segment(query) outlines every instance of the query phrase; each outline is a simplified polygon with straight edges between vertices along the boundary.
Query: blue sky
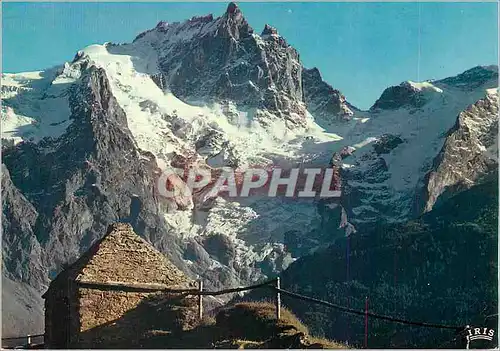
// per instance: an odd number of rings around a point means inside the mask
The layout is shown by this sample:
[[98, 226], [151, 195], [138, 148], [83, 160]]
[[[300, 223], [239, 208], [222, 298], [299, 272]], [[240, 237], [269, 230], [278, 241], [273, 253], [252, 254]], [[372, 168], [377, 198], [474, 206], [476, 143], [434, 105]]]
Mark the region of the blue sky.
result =
[[[251, 26], [259, 33], [266, 22], [278, 28], [280, 34], [299, 51], [302, 60], [306, 67], [318, 67], [326, 81], [343, 92], [350, 102], [362, 108], [369, 108], [387, 86], [398, 84], [405, 80], [426, 80], [454, 75], [474, 66], [497, 63], [498, 51], [497, 3], [285, 3], [256, 3], [244, 2], [239, 5]], [[138, 33], [155, 26], [160, 19], [171, 22], [209, 13], [219, 16], [226, 10], [227, 2], [213, 3], [4, 3], [2, 7], [3, 33], [3, 72], [14, 72], [44, 69], [72, 59], [77, 50], [94, 43], [113, 42], [130, 42]]]

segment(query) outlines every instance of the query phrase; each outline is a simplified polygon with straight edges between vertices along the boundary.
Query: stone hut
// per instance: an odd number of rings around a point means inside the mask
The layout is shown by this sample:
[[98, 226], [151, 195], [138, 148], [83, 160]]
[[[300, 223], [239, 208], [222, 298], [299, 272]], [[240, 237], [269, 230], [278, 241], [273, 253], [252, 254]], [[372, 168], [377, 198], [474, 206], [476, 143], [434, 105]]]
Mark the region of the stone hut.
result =
[[150, 332], [159, 330], [171, 332], [177, 330], [186, 330], [196, 319], [196, 298], [184, 295], [175, 291], [166, 292], [166, 289], [196, 289], [195, 282], [188, 278], [149, 243], [135, 233], [129, 224], [118, 223], [110, 226], [106, 235], [94, 244], [75, 262], [60, 273], [51, 283], [47, 291], [43, 296], [45, 300], [45, 348], [97, 348], [116, 347], [120, 348], [141, 347], [140, 342]]

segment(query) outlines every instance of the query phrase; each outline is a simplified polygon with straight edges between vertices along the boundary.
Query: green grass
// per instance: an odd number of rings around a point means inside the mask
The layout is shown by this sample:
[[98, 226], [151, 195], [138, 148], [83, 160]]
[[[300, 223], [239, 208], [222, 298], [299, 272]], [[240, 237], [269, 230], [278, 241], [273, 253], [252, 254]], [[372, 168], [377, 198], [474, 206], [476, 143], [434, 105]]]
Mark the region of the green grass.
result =
[[228, 307], [220, 311], [216, 317], [216, 324], [221, 330], [225, 338], [237, 341], [238, 348], [260, 348], [271, 340], [279, 340], [295, 334], [304, 334], [308, 345], [313, 345], [317, 348], [345, 348], [345, 345], [324, 338], [310, 337], [308, 328], [287, 308], [281, 308], [280, 321], [276, 320], [276, 311], [274, 303], [266, 302], [242, 302]]
[[301, 332], [308, 335], [308, 329], [295, 315], [285, 308], [281, 309], [281, 319], [277, 323], [275, 308], [274, 304], [265, 302], [242, 302], [226, 308], [222, 310], [217, 314], [216, 319], [217, 326], [227, 333], [228, 337], [243, 338], [258, 341], [263, 341], [280, 334], [294, 332]]

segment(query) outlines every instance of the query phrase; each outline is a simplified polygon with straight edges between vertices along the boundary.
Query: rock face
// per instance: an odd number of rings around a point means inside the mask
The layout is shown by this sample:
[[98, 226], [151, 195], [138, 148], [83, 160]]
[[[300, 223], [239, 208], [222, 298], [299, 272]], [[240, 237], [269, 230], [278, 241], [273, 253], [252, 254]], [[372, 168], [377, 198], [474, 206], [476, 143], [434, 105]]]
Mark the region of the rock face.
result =
[[2, 163], [2, 204], [3, 208], [2, 217], [2, 230], [3, 236], [2, 251], [4, 269], [3, 271], [6, 276], [14, 280], [26, 283], [37, 289], [42, 289], [46, 280], [46, 274], [42, 258], [42, 249], [35, 233], [35, 225], [37, 220], [38, 214], [35, 208], [13, 184], [8, 170]]
[[170, 237], [167, 225], [159, 214], [160, 204], [154, 191], [156, 162], [150, 155], [138, 150], [127, 128], [127, 122], [124, 114], [111, 93], [105, 71], [92, 67], [82, 73], [81, 82], [67, 91], [70, 96], [73, 123], [62, 137], [57, 139], [46, 139], [40, 143], [20, 143], [13, 147], [4, 149], [3, 161], [10, 172], [2, 171], [3, 205], [3, 262], [6, 274], [13, 280], [29, 284], [41, 293], [48, 283], [63, 266], [74, 261], [82, 251], [101, 236], [108, 224], [117, 221], [127, 221], [142, 235], [170, 254], [176, 264], [187, 271], [178, 255], [177, 237]]
[[267, 24], [266, 24], [261, 34], [261, 38], [262, 37], [270, 35], [278, 35], [278, 33], [277, 29]]
[[[32, 335], [40, 335], [44, 333], [44, 315], [43, 300], [39, 291], [26, 283], [15, 281], [3, 276], [2, 279], [2, 337], [16, 337], [29, 333]], [[14, 347], [25, 342], [25, 340], [12, 340], [11, 342], [5, 341], [2, 342], [2, 347], [10, 346]], [[34, 339], [33, 342], [38, 343], [40, 338]]]
[[443, 147], [441, 151], [434, 161], [433, 170], [429, 172], [426, 188], [427, 201], [425, 205], [425, 211], [431, 210], [438, 198], [449, 189], [452, 193], [461, 190], [469, 188], [491, 173], [497, 172], [498, 168], [498, 94], [493, 91], [458, 115], [456, 124], [449, 132]]
[[[305, 117], [306, 110], [302, 100], [302, 83], [301, 79], [302, 69], [297, 51], [286, 43], [286, 41], [268, 26], [264, 30], [262, 37], [255, 34], [236, 4], [231, 3], [223, 16], [214, 19], [212, 16], [196, 17], [187, 22], [170, 24], [161, 23], [152, 31], [136, 39], [136, 41], [149, 41], [154, 34], [158, 40], [159, 67], [162, 81], [178, 97], [187, 101], [214, 99], [219, 100], [230, 100], [240, 105], [271, 111], [292, 122], [302, 124]], [[179, 40], [180, 35], [186, 36]]]
[[410, 107], [417, 108], [421, 107], [426, 104], [426, 99], [419, 89], [416, 88], [408, 82], [404, 82], [397, 86], [393, 86], [385, 90], [380, 97], [371, 108], [371, 110], [384, 109], [397, 109], [403, 107]]
[[483, 85], [489, 81], [493, 80], [498, 79], [498, 66], [490, 65], [492, 66], [478, 66], [470, 69], [456, 76], [443, 79], [439, 82], [441, 82], [448, 85], [453, 86], [459, 89], [467, 91], [472, 91]]
[[214, 19], [213, 16], [195, 17], [186, 22], [169, 24], [160, 22], [156, 28], [138, 36], [134, 42], [154, 46], [158, 53], [158, 65], [161, 72], [154, 76], [160, 87], [171, 90], [176, 96], [186, 101], [229, 100], [240, 106], [255, 108], [256, 118], [265, 120], [270, 117], [268, 112], [293, 124], [304, 125], [307, 110], [313, 114], [317, 112], [319, 117], [331, 119], [337, 116], [346, 118], [352, 114], [342, 94], [330, 86], [322, 80], [317, 69], [307, 70], [301, 64], [298, 52], [279, 35], [277, 29], [266, 25], [260, 36], [254, 32], [237, 6], [231, 2], [223, 16]]
[[[362, 232], [376, 223], [404, 222], [422, 212], [428, 199], [454, 193], [466, 178], [477, 184], [495, 165], [482, 156], [467, 158], [470, 170], [448, 181], [457, 148], [452, 142], [476, 151], [495, 143], [486, 139], [495, 134], [493, 102], [485, 100], [485, 90], [497, 86], [498, 71], [491, 67], [476, 67], [455, 77], [424, 83], [406, 82], [385, 92], [370, 111], [360, 111], [347, 102], [342, 93], [323, 80], [318, 69], [305, 69], [297, 51], [272, 27], [267, 24], [260, 35], [255, 33], [236, 4], [231, 3], [221, 17], [201, 16], [179, 23], [160, 22], [156, 27], [139, 35], [132, 43], [92, 45], [78, 52], [73, 61], [46, 71], [2, 75], [3, 227], [3, 261], [7, 278], [42, 290], [64, 265], [72, 262], [102, 236], [110, 222], [126, 222], [190, 277], [203, 277], [209, 289], [248, 284], [278, 273], [298, 258], [343, 237]], [[208, 195], [206, 189], [168, 199], [157, 188], [162, 175], [174, 169], [199, 169], [219, 176], [225, 167], [233, 167], [239, 176], [248, 168], [334, 168], [334, 184], [342, 190], [341, 199], [301, 199], [258, 195], [238, 199]], [[178, 176], [171, 185], [179, 191], [186, 183]], [[463, 111], [463, 116], [456, 133], [447, 134]], [[476, 162], [481, 172], [472, 172]], [[433, 162], [442, 149], [444, 156]]]
[[[435, 200], [447, 186], [451, 196], [466, 187], [458, 183], [478, 184], [483, 176], [497, 168], [492, 152], [497, 142], [496, 132], [498, 121], [495, 103], [497, 96], [498, 75], [495, 69], [479, 67], [465, 72], [457, 77], [423, 83], [405, 82], [396, 89], [387, 89], [370, 110], [371, 119], [359, 127], [352, 139], [348, 137], [343, 140], [355, 150], [342, 159], [343, 203], [348, 215], [349, 221], [357, 227], [369, 226], [376, 222], [404, 221], [430, 209]], [[464, 155], [459, 156], [459, 144]], [[458, 169], [464, 169], [463, 174]]]
[[[302, 80], [303, 84], [304, 98], [308, 111], [319, 121], [329, 124], [336, 120], [349, 120], [354, 114], [352, 110], [356, 109], [346, 102], [345, 98], [339, 90], [332, 88], [329, 84], [322, 80], [319, 70], [316, 67], [311, 69], [304, 69], [302, 72]], [[338, 117], [333, 120], [332, 122], [332, 117]]]

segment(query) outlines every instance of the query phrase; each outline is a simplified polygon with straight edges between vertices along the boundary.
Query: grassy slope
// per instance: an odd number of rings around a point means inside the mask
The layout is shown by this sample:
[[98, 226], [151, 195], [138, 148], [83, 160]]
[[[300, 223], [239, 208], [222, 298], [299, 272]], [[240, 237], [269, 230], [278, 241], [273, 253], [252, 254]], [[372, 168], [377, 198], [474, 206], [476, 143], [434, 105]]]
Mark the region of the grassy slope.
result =
[[218, 312], [215, 318], [206, 318], [200, 325], [193, 329], [179, 333], [171, 334], [165, 333], [160, 330], [155, 331], [146, 336], [140, 343], [139, 347], [154, 348], [227, 348], [233, 349], [240, 348], [250, 348], [255, 349], [264, 348], [269, 349], [292, 348], [345, 348], [345, 346], [326, 339], [313, 338], [308, 335], [308, 330], [295, 315], [286, 309], [282, 309], [282, 317], [279, 323], [276, 322], [274, 305], [266, 302], [252, 302], [250, 303], [239, 303], [225, 308]]

